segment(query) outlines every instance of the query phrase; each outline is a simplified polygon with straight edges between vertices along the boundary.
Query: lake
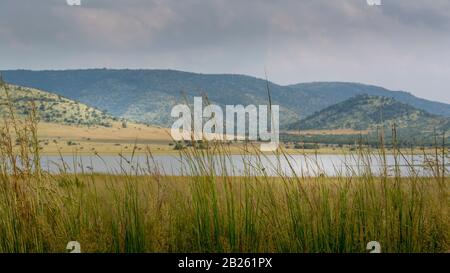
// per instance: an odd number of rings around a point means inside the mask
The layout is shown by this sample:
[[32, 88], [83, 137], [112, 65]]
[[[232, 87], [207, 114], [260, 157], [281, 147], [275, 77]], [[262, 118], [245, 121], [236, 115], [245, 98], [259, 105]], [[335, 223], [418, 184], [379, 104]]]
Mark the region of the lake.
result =
[[[123, 156], [96, 156], [42, 156], [41, 160], [42, 168], [52, 173], [57, 173], [62, 170], [72, 173], [89, 173], [132, 174], [140, 175], [157, 173], [167, 175], [179, 176], [200, 174], [199, 170], [204, 166], [215, 169], [216, 174], [226, 174], [232, 176], [241, 176], [246, 174], [276, 176], [282, 175], [291, 176], [295, 175], [314, 176], [324, 175], [329, 176], [348, 176], [361, 175], [370, 171], [375, 175], [384, 173], [383, 162], [379, 156], [361, 157], [353, 155], [292, 155], [287, 158], [270, 155], [259, 157], [252, 155], [215, 156], [208, 158], [202, 158], [198, 161], [203, 164], [194, 163], [187, 159], [174, 155], [159, 155], [152, 158], [145, 156]], [[408, 156], [404, 158], [398, 158], [398, 170], [402, 176], [408, 176], [414, 174], [421, 176], [432, 176], [432, 171], [427, 165], [427, 159], [422, 155]], [[395, 174], [395, 157], [389, 154], [386, 158], [387, 171], [390, 176]], [[446, 162], [446, 170], [450, 166]]]

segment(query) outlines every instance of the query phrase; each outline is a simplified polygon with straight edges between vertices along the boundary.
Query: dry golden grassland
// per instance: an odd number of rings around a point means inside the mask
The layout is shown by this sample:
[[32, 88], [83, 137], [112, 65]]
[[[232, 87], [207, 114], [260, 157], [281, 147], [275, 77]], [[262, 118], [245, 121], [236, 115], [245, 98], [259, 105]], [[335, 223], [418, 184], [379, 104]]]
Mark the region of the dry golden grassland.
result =
[[366, 135], [371, 132], [369, 131], [371, 130], [363, 130], [343, 129], [338, 129], [334, 130], [309, 130], [293, 131], [295, 130], [282, 132], [288, 134], [293, 135], [300, 135], [304, 136], [311, 135]]
[[[123, 128], [121, 122], [112, 122], [112, 127], [94, 126], [80, 126], [41, 122], [38, 125], [38, 135], [40, 151], [43, 155], [68, 155], [79, 154], [92, 155], [96, 154], [105, 155], [132, 154], [130, 153], [142, 154], [146, 154], [150, 151], [154, 154], [172, 154], [176, 155], [179, 151], [174, 149], [174, 142], [170, 135], [170, 129], [133, 123], [128, 123], [126, 128]], [[347, 154], [350, 152], [348, 147], [321, 147], [317, 149], [295, 149], [293, 144], [281, 144], [284, 152], [294, 155], [309, 154]], [[233, 154], [240, 154], [251, 153], [242, 142], [235, 142], [227, 144], [229, 151]], [[418, 154], [425, 153], [432, 154], [435, 150], [428, 148], [426, 150], [415, 148], [413, 152]], [[404, 149], [405, 154], [411, 153], [411, 149]], [[392, 154], [392, 150], [386, 152]]]
[[[94, 126], [79, 126], [53, 123], [40, 122], [38, 125], [38, 132], [39, 146], [41, 150], [41, 154], [51, 155], [64, 154], [62, 155], [83, 154], [99, 154], [106, 155], [129, 154], [133, 153], [142, 154], [146, 154], [149, 150], [154, 154], [176, 154], [179, 152], [174, 149], [173, 141], [170, 135], [170, 129], [133, 123], [127, 123], [127, 127], [123, 128], [121, 122], [112, 122], [112, 127]], [[291, 144], [285, 151], [290, 154], [309, 154], [313, 153], [324, 154], [338, 154], [347, 153], [349, 149], [343, 148], [333, 148], [323, 147], [312, 150], [294, 149]], [[232, 154], [241, 154], [251, 152], [245, 149], [245, 145], [241, 142], [233, 142], [228, 145]]]

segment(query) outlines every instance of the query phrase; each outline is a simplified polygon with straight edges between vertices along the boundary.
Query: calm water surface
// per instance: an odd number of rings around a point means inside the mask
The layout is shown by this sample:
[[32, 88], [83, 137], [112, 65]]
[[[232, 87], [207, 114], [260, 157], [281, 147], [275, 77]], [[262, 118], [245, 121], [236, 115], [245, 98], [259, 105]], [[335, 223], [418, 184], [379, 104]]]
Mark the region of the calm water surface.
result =
[[[313, 176], [323, 175], [330, 176], [341, 176], [361, 175], [369, 171], [376, 175], [385, 172], [380, 156], [363, 157], [344, 155], [291, 155], [288, 159], [271, 155], [260, 158], [250, 155], [233, 155], [226, 158], [222, 156], [215, 156], [209, 159], [202, 158], [203, 165], [215, 169], [216, 174], [225, 174], [233, 176], [241, 176], [246, 174], [275, 176], [284, 175], [293, 176], [295, 171], [296, 175]], [[63, 170], [73, 173], [84, 173], [137, 174], [144, 174], [157, 173], [177, 176], [199, 174], [200, 164], [195, 164], [184, 158], [174, 155], [162, 155], [151, 158], [144, 156], [127, 157], [113, 156], [104, 156], [100, 157], [94, 156], [80, 156], [76, 157], [70, 156], [43, 156], [41, 160], [43, 168], [53, 173], [57, 173]], [[417, 155], [398, 159], [400, 173], [405, 176], [415, 173], [422, 176], [432, 176], [432, 171], [428, 166], [422, 155]], [[391, 155], [386, 157], [387, 171], [392, 176], [395, 172], [395, 158]], [[370, 163], [370, 168], [366, 166]]]

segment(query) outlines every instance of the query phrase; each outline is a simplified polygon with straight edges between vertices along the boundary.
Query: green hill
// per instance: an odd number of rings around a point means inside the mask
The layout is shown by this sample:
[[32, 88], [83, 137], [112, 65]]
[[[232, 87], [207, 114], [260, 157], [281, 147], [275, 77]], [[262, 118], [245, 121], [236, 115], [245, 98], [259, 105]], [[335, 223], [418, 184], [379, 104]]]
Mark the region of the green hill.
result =
[[185, 101], [186, 97], [191, 104], [193, 96], [206, 94], [210, 102], [221, 105], [230, 104], [267, 104], [268, 100], [267, 91], [267, 83], [271, 92], [272, 103], [281, 106], [280, 118], [282, 127], [286, 126], [334, 104], [344, 101], [358, 94], [391, 97], [401, 102], [433, 114], [450, 117], [450, 105], [418, 98], [406, 92], [392, 91], [379, 87], [353, 83], [307, 83], [287, 86], [283, 86], [260, 79], [243, 75], [208, 75], [169, 70], [125, 70], [91, 69], [87, 70], [40, 71], [17, 70], [1, 72], [7, 82], [23, 86], [27, 86], [49, 91], [90, 105], [97, 108], [106, 110], [113, 115], [151, 124], [170, 126], [173, 121], [170, 117], [170, 111], [173, 105]]
[[448, 130], [450, 126], [450, 118], [434, 115], [422, 110], [400, 102], [392, 98], [364, 95], [358, 95], [345, 101], [326, 108], [304, 119], [289, 126], [290, 130], [304, 130], [317, 129], [324, 130], [347, 129], [362, 130], [373, 129], [382, 124], [388, 126], [395, 123], [399, 129], [406, 129], [428, 133], [432, 133], [434, 129], [443, 130]]
[[65, 98], [59, 95], [31, 88], [27, 88], [13, 85], [6, 85], [0, 84], [0, 113], [1, 117], [5, 117], [9, 112], [9, 105], [12, 105], [13, 110], [19, 117], [28, 115], [32, 108], [32, 101], [34, 103], [41, 121], [71, 125], [99, 126], [110, 127], [113, 121], [117, 120], [106, 113], [73, 100]]

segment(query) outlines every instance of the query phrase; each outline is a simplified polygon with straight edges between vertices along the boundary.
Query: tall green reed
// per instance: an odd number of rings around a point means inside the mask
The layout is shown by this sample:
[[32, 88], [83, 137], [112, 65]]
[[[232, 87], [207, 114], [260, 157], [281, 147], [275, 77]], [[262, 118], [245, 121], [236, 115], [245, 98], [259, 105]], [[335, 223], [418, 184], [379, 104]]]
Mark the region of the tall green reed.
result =
[[[17, 117], [11, 103], [1, 129], [0, 142], [0, 252], [64, 252], [68, 241], [78, 240], [85, 252], [363, 252], [368, 241], [380, 241], [383, 252], [449, 252], [449, 179], [445, 163], [448, 150], [437, 142], [434, 154], [423, 154], [427, 167], [433, 172], [431, 177], [422, 176], [414, 167], [414, 163], [407, 154], [396, 146], [396, 127], [392, 130], [394, 165], [390, 172], [383, 135], [380, 133], [380, 147], [374, 150], [366, 147], [361, 140], [356, 153], [346, 155], [358, 161], [358, 165], [346, 164], [346, 170], [351, 176], [337, 170], [337, 176], [327, 176], [317, 156], [304, 155], [306, 164], [302, 167], [282, 148], [274, 154], [276, 160], [272, 160], [251, 143], [245, 143], [241, 152], [243, 172], [238, 174], [229, 146], [221, 141], [203, 141], [201, 147], [193, 140], [191, 148], [182, 149], [178, 157], [186, 175], [178, 177], [166, 175], [149, 150], [146, 156], [146, 164], [139, 163], [134, 150], [130, 156], [120, 155], [121, 168], [110, 174], [98, 174], [86, 169], [75, 153], [72, 170], [62, 159], [58, 174], [45, 172], [40, 165], [40, 151], [37, 131], [38, 115], [34, 109], [27, 118]], [[373, 173], [374, 157], [381, 163], [380, 172]], [[400, 162], [406, 162], [408, 171], [406, 175], [400, 171]], [[282, 166], [281, 161], [286, 162], [290, 176]]]

